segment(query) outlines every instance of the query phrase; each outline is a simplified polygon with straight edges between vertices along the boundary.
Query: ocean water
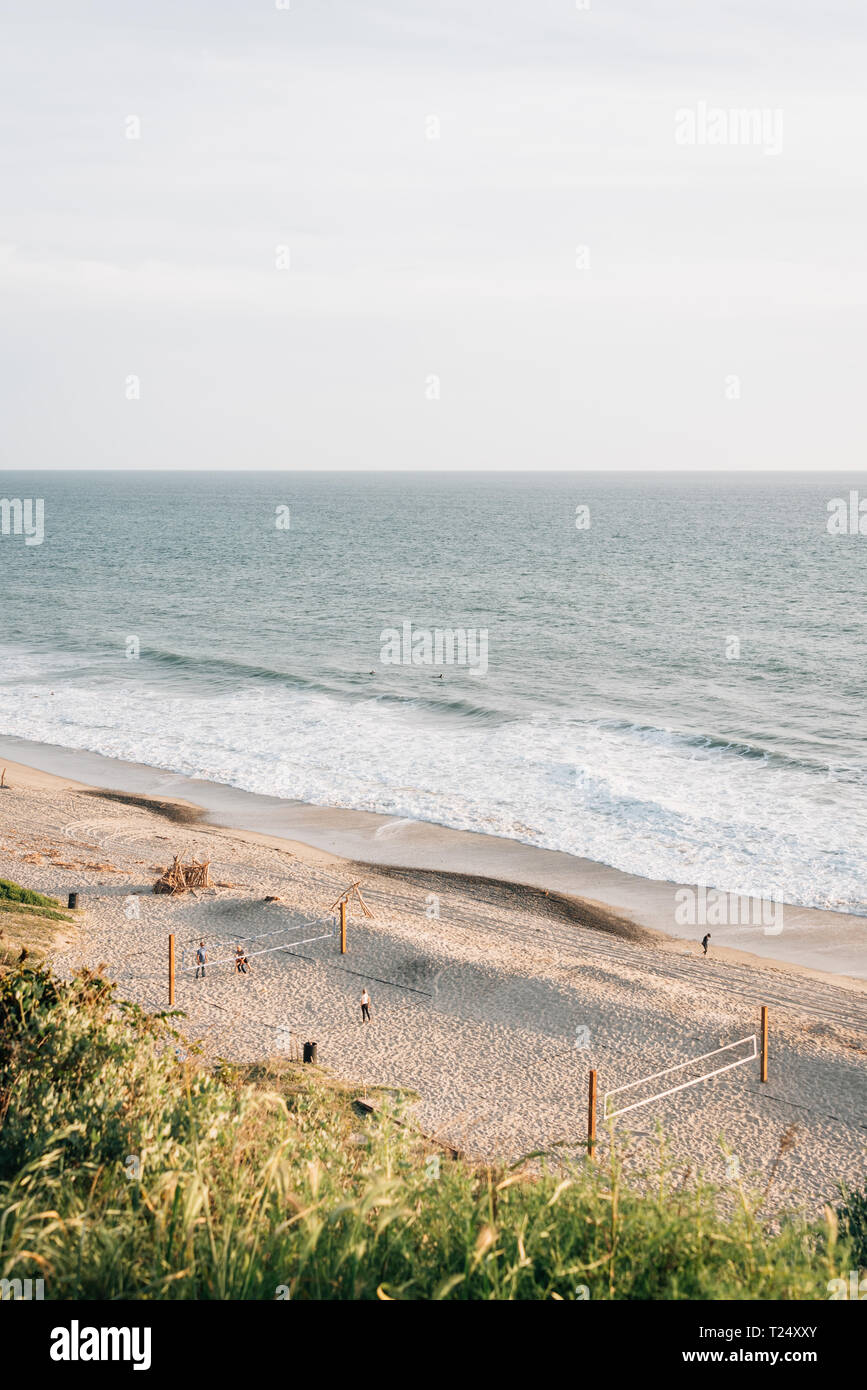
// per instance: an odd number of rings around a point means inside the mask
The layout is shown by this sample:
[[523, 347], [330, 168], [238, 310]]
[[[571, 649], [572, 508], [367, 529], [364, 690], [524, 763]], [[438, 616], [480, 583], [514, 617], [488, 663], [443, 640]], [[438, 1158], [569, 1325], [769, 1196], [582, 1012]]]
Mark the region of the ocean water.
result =
[[[828, 534], [828, 502], [867, 482], [847, 476], [514, 474], [22, 473], [0, 473], [0, 496], [44, 499], [44, 540], [28, 546], [23, 535], [0, 535], [0, 733], [147, 764], [269, 795], [424, 820], [584, 856], [639, 875], [787, 899], [797, 904], [867, 914], [866, 536]], [[462, 629], [487, 637], [487, 668], [440, 664], [384, 664], [382, 633], [406, 622], [415, 630]], [[575, 526], [580, 506], [589, 507], [589, 527]]]

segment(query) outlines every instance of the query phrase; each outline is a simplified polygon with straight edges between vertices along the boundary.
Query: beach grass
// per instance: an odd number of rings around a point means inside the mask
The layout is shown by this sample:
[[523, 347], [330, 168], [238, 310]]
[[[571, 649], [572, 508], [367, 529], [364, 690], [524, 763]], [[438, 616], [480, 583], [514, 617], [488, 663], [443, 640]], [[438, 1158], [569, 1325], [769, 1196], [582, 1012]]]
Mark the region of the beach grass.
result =
[[852, 1245], [854, 1266], [863, 1270], [867, 1268], [867, 1189], [854, 1190], [844, 1187], [842, 1204], [837, 1209], [841, 1229]]
[[61, 905], [58, 900], [25, 888], [10, 880], [0, 879], [0, 902], [14, 904], [20, 904], [51, 909], [59, 909]]
[[43, 964], [58, 936], [58, 923], [74, 925], [74, 915], [64, 909], [56, 899], [25, 889], [12, 881], [0, 879], [0, 969], [10, 967], [24, 956], [33, 964]]
[[0, 976], [0, 1278], [43, 1278], [47, 1299], [393, 1299], [825, 1299], [829, 1281], [850, 1268], [853, 1247], [830, 1207], [824, 1222], [788, 1217], [770, 1227], [763, 1214], [764, 1197], [737, 1187], [721, 1202], [719, 1189], [672, 1163], [662, 1141], [655, 1170], [641, 1184], [626, 1179], [618, 1150], [602, 1163], [538, 1156], [533, 1166], [474, 1167], [418, 1133], [406, 1112], [407, 1099], [396, 1091], [379, 1091], [373, 1110], [360, 1103], [372, 1094], [286, 1061], [254, 1067], [209, 1066], [177, 1034], [177, 1016], [153, 1015], [119, 999], [101, 975], [85, 972], [67, 982], [25, 963]]

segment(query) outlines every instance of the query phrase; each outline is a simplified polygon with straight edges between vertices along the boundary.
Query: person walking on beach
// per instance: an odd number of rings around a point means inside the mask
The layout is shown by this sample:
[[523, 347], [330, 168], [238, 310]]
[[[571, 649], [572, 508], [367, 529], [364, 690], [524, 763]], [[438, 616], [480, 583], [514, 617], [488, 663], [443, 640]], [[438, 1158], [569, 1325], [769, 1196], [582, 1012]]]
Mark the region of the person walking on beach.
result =
[[206, 955], [204, 940], [201, 940], [197, 949], [195, 958], [196, 964], [195, 978], [205, 978]]
[[236, 949], [235, 957], [236, 973], [248, 973], [248, 961], [243, 946], [239, 944]]
[[361, 1005], [362, 1023], [370, 1021], [370, 996], [364, 986], [360, 1001]]
[[708, 949], [708, 944], [711, 938], [711, 934], [707, 933], [702, 940], [703, 953], [706, 957]]

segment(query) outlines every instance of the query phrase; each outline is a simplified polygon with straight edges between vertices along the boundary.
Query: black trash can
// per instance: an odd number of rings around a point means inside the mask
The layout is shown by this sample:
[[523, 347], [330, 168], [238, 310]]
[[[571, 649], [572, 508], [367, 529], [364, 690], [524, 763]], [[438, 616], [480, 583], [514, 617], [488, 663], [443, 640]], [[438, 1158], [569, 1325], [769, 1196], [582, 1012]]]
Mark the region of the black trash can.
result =
[[304, 1042], [303, 1049], [303, 1063], [309, 1063], [316, 1064], [317, 1060], [317, 1042]]
[[68, 909], [76, 909], [78, 905], [78, 892], [70, 892], [68, 895]]

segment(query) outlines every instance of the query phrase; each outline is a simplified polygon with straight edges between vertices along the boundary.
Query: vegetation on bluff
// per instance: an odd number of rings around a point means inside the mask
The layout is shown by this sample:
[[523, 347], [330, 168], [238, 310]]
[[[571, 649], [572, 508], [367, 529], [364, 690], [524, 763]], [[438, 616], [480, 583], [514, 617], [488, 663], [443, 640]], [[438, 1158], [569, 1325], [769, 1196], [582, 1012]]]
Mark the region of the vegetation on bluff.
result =
[[68, 983], [25, 961], [0, 975], [0, 1278], [43, 1278], [46, 1299], [132, 1298], [157, 1299], [826, 1299], [828, 1282], [852, 1268], [851, 1233], [830, 1209], [824, 1222], [791, 1218], [769, 1231], [760, 1195], [729, 1187], [725, 1204], [713, 1186], [673, 1166], [661, 1141], [658, 1169], [638, 1187], [626, 1178], [619, 1153], [599, 1164], [550, 1158], [548, 1172], [473, 1167], [423, 1138], [408, 1120], [404, 1097], [380, 1091], [372, 1114], [360, 1107], [361, 1089], [336, 1083], [317, 1070], [284, 1062], [257, 1068], [209, 1067], [181, 1042], [172, 1020], [116, 999], [112, 985], [87, 971]]

